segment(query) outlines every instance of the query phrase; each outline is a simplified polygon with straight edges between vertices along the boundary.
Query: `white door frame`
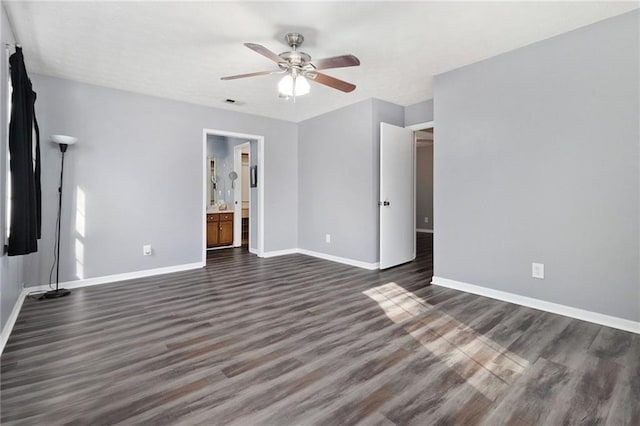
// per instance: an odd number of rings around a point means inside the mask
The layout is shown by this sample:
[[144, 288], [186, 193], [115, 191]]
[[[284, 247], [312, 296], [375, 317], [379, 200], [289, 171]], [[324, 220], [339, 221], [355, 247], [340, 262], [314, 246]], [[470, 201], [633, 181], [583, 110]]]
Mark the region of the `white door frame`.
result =
[[[234, 170], [238, 174], [238, 178], [235, 182], [234, 187], [234, 236], [233, 247], [239, 247], [242, 245], [242, 186], [244, 186], [242, 168], [242, 151], [246, 148], [249, 152], [249, 165], [251, 161], [250, 141], [234, 146]], [[249, 192], [249, 223], [252, 216], [251, 195]], [[249, 247], [251, 247], [251, 232], [249, 232]]]
[[[416, 215], [417, 205], [417, 183], [415, 182], [417, 178], [417, 143], [416, 138], [414, 132], [414, 213], [413, 217], [414, 225], [414, 256], [416, 256], [417, 239], [416, 235], [417, 231]], [[410, 125], [405, 127], [414, 131], [422, 130], [432, 128], [434, 128], [434, 120], [426, 122]]]
[[202, 168], [202, 174], [200, 183], [202, 186], [202, 215], [201, 219], [202, 225], [202, 264], [206, 266], [206, 256], [207, 252], [206, 241], [206, 222], [207, 198], [207, 135], [213, 135], [255, 140], [257, 144], [258, 187], [257, 202], [257, 255], [263, 258], [264, 248], [264, 188], [265, 184], [264, 177], [264, 136], [240, 133], [221, 130], [204, 128], [203, 133], [202, 156], [201, 160]]
[[433, 121], [424, 122], [406, 126], [405, 127], [415, 131], [420, 130], [422, 130], [435, 127], [434, 126], [434, 121], [432, 120]]

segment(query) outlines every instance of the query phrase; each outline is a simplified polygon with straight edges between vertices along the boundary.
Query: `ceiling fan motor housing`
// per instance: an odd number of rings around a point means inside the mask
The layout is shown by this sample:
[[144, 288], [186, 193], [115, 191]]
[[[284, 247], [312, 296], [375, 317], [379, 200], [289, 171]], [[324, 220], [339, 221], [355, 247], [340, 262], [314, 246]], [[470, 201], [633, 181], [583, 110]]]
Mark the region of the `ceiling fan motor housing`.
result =
[[285, 40], [290, 47], [295, 51], [304, 41], [304, 36], [303, 38], [302, 34], [293, 32], [294, 33], [287, 33], [285, 36]]
[[292, 66], [303, 66], [311, 61], [311, 56], [306, 53], [297, 51], [293, 51], [289, 52], [284, 52], [278, 55], [286, 62]]
[[287, 69], [292, 67], [296, 67], [301, 69], [311, 61], [311, 56], [304, 52], [297, 51], [297, 49], [304, 41], [303, 35], [299, 33], [289, 33], [285, 35], [285, 40], [292, 50], [288, 52], [281, 52], [278, 56], [282, 58], [285, 63], [279, 64], [282, 69]]

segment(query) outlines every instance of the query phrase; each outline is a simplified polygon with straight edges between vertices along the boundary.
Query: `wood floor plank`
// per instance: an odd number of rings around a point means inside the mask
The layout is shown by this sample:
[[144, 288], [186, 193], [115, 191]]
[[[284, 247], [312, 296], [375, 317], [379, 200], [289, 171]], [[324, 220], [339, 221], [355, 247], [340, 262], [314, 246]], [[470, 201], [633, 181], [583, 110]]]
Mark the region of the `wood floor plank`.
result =
[[621, 368], [619, 364], [598, 358], [586, 357], [584, 362], [576, 368], [570, 368], [571, 378], [549, 415], [548, 422], [552, 424], [582, 424], [586, 422], [590, 424], [604, 424], [610, 412], [614, 387], [617, 383]]
[[487, 425], [533, 424], [538, 425], [547, 424], [547, 419], [556, 402], [572, 378], [568, 367], [540, 358], [513, 385], [510, 392], [501, 400], [496, 401], [496, 407], [486, 421]]
[[626, 333], [631, 340], [624, 356], [620, 356], [623, 352], [617, 344], [614, 348], [608, 349], [599, 342], [598, 349], [600, 355], [613, 355], [610, 359], [620, 363], [622, 367], [612, 396], [612, 403], [606, 423], [608, 426], [621, 425], [640, 425], [640, 335], [628, 333]]

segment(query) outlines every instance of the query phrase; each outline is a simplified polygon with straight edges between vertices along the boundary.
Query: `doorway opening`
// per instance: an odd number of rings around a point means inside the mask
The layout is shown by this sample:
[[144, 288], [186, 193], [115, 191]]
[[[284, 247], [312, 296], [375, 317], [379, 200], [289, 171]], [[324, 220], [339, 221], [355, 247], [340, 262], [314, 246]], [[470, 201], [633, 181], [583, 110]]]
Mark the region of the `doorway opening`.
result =
[[414, 132], [415, 150], [415, 180], [414, 184], [415, 192], [415, 236], [416, 258], [421, 259], [433, 266], [433, 244], [434, 222], [433, 210], [434, 202], [434, 122], [421, 123], [410, 127]]
[[433, 127], [422, 129], [414, 132], [416, 151], [416, 201], [415, 205], [416, 211], [416, 232], [421, 233], [433, 233], [433, 166], [434, 140]]
[[[264, 249], [264, 212], [263, 208], [264, 190], [264, 136], [209, 129], [203, 129], [203, 167], [202, 180], [203, 184], [202, 229], [203, 263], [206, 264], [207, 252], [213, 250], [244, 247], [252, 253], [262, 257]], [[246, 162], [246, 171], [243, 170], [243, 157]]]

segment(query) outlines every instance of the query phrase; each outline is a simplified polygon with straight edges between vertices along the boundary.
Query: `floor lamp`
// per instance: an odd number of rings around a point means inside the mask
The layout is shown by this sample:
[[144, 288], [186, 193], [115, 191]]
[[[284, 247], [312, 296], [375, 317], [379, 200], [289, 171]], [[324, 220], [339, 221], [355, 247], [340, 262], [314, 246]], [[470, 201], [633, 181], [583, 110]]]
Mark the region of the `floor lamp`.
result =
[[77, 138], [71, 136], [59, 135], [51, 135], [51, 142], [58, 144], [61, 154], [61, 165], [59, 189], [59, 198], [57, 220], [57, 226], [56, 235], [57, 237], [55, 250], [56, 268], [56, 285], [55, 290], [47, 291], [44, 295], [45, 298], [56, 298], [65, 296], [70, 294], [70, 290], [62, 288], [61, 290], [59, 287], [59, 270], [60, 262], [61, 218], [62, 198], [64, 163], [64, 157], [69, 145], [73, 145], [77, 142]]

